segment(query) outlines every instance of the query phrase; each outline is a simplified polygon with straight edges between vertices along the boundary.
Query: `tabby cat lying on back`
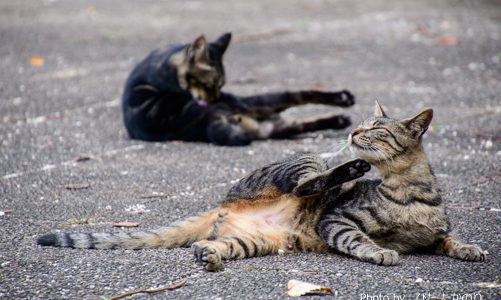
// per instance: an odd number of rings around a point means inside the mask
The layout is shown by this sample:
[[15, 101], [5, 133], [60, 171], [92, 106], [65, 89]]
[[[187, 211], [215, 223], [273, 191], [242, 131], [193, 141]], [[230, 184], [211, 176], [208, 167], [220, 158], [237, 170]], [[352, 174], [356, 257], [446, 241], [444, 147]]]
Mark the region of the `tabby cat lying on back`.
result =
[[[328, 161], [315, 154], [301, 153], [256, 170], [233, 187], [220, 207], [165, 228], [141, 232], [101, 233], [53, 233], [42, 236], [37, 240], [40, 245], [65, 247], [105, 249], [123, 248], [136, 249], [162, 247], [192, 246], [196, 259], [204, 265], [207, 270], [217, 270], [223, 267], [222, 260], [236, 259], [277, 253], [281, 250], [297, 252], [302, 251], [328, 252], [333, 249], [361, 260], [383, 265], [394, 265], [399, 263], [399, 253], [407, 253], [425, 248], [455, 258], [471, 261], [484, 261], [484, 251], [475, 246], [461, 243], [452, 236], [437, 182], [421, 146], [421, 138], [432, 120], [432, 109], [426, 109], [410, 119], [398, 120], [388, 118], [378, 104], [375, 117], [366, 120], [348, 136], [352, 149], [361, 158], [331, 168]], [[360, 177], [371, 168], [367, 162], [376, 167], [382, 176], [382, 180], [353, 180]]]
[[354, 97], [349, 91], [331, 92], [309, 91], [274, 93], [245, 97], [241, 97], [221, 92], [226, 79], [222, 59], [232, 37], [228, 32], [212, 43], [208, 43], [202, 35], [192, 43], [154, 51], [135, 67], [126, 82], [122, 102], [123, 119], [130, 138], [151, 141], [179, 140], [194, 141], [203, 141], [223, 145], [245, 145], [256, 139], [279, 138], [287, 138], [300, 133], [326, 129], [341, 129], [350, 125], [350, 119], [342, 115], [331, 115], [324, 117], [288, 122], [279, 116], [280, 112], [290, 107], [310, 103], [314, 103], [347, 107], [354, 104]]

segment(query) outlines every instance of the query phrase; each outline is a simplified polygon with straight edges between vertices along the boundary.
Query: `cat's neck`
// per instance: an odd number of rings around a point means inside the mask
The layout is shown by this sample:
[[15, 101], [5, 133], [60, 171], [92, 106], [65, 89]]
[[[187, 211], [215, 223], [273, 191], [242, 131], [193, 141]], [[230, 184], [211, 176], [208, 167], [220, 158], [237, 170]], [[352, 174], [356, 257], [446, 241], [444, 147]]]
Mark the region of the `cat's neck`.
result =
[[425, 154], [421, 147], [402, 157], [396, 158], [392, 162], [375, 164], [383, 178], [383, 180], [380, 186], [380, 191], [390, 193], [392, 197], [406, 204], [409, 201], [422, 200], [426, 202], [431, 202], [435, 204], [441, 203], [440, 192], [436, 178], [433, 173]]

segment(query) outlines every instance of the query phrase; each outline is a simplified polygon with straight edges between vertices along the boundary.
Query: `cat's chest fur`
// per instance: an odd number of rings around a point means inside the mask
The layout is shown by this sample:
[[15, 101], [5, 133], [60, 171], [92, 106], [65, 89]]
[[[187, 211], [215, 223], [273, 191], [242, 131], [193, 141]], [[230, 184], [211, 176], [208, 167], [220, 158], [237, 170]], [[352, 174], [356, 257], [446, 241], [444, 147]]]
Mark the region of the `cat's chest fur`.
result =
[[404, 205], [394, 203], [381, 199], [377, 199], [383, 203], [379, 203], [378, 213], [379, 219], [375, 218], [368, 227], [368, 235], [377, 241], [387, 244], [392, 244], [394, 248], [398, 249], [402, 252], [421, 246], [425, 246], [433, 244], [438, 235], [447, 231], [447, 220], [446, 222], [443, 206], [430, 206], [422, 203], [416, 202]]
[[397, 250], [401, 252], [406, 252], [419, 247], [424, 247], [433, 244], [438, 236], [448, 230], [448, 224], [443, 204], [432, 205], [411, 199], [394, 199], [384, 196], [378, 190], [382, 181], [362, 180], [346, 185], [333, 202], [336, 203], [328, 209], [327, 214], [347, 215], [357, 220], [359, 227], [378, 244], [383, 245], [388, 248]]

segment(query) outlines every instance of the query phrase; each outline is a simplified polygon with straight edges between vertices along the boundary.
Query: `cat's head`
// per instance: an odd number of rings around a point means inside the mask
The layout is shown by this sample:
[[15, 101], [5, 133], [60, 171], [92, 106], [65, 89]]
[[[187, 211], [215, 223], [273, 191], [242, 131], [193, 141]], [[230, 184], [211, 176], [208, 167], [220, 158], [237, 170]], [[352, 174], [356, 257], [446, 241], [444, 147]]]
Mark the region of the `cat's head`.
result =
[[204, 35], [198, 37], [178, 54], [171, 59], [171, 63], [177, 68], [178, 76], [178, 80], [181, 87], [191, 93], [194, 98], [211, 102], [215, 101], [220, 97], [221, 89], [225, 83], [225, 73], [222, 59], [231, 39], [231, 33], [225, 33], [213, 42], [208, 43]]
[[427, 130], [431, 122], [433, 115], [433, 110], [428, 108], [423, 110], [414, 116], [402, 120], [398, 120], [388, 117], [378, 102], [376, 100], [376, 104], [374, 116], [364, 121], [355, 129], [350, 134], [348, 139], [351, 146], [352, 151], [360, 157], [377, 166], [393, 168], [392, 164], [405, 164], [413, 154], [421, 150], [421, 140], [422, 136]]

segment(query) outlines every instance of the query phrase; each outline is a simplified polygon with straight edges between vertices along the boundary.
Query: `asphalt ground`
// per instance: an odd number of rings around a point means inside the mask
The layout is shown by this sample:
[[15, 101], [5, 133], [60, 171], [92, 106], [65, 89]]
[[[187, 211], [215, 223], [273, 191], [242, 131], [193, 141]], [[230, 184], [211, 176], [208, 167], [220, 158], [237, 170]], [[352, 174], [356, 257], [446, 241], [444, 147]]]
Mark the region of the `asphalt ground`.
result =
[[[102, 299], [129, 290], [169, 285], [187, 278], [187, 283], [178, 290], [132, 297], [138, 299], [265, 299], [286, 298], [287, 281], [294, 278], [328, 286], [337, 292], [339, 299], [396, 299], [495, 299], [500, 297], [499, 279], [501, 275], [501, 100], [501, 10], [499, 1], [324, 1], [318, 0], [226, 1], [0, 1], [0, 299]], [[350, 89], [357, 97], [357, 104], [349, 109], [309, 105], [285, 113], [291, 117], [333, 112], [347, 113], [355, 124], [372, 113], [374, 100], [378, 98], [391, 116], [404, 118], [427, 106], [435, 109], [435, 118], [423, 144], [442, 187], [454, 232], [465, 242], [477, 244], [489, 252], [485, 263], [469, 263], [444, 257], [420, 254], [403, 255], [401, 265], [393, 267], [376, 266], [338, 255], [292, 254], [227, 262], [225, 271], [207, 274], [195, 262], [189, 249], [128, 251], [98, 251], [37, 247], [35, 237], [53, 230], [90, 231], [124, 231], [111, 225], [118, 221], [139, 222], [139, 229], [155, 228], [216, 206], [233, 182], [255, 168], [300, 150], [325, 151], [344, 140], [352, 127], [341, 131], [327, 130], [288, 140], [255, 142], [251, 146], [236, 148], [181, 142], [149, 143], [126, 139], [119, 106], [123, 84], [130, 69], [152, 49], [169, 43], [188, 42], [203, 32], [210, 40], [229, 30], [235, 35], [225, 57], [228, 82], [224, 90], [242, 95], [273, 91], [319, 88], [327, 90]], [[340, 162], [353, 157], [348, 150], [337, 153]]]

